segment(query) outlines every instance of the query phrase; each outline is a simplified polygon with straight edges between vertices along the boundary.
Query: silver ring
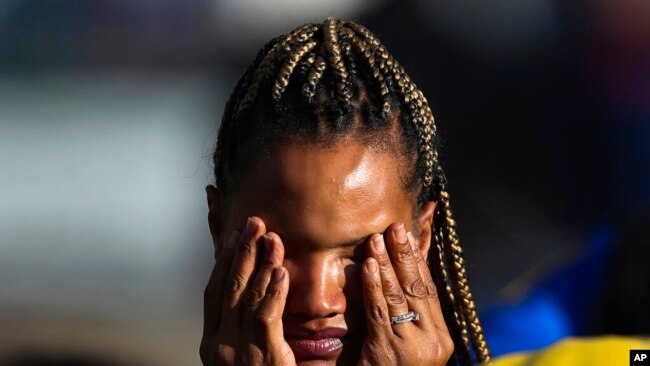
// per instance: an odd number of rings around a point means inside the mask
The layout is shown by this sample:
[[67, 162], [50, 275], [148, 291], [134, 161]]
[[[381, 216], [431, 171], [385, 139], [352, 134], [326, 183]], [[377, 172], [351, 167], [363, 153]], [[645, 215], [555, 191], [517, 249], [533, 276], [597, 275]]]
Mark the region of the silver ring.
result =
[[400, 324], [409, 322], [414, 321], [418, 321], [420, 318], [419, 314], [418, 314], [413, 311], [409, 311], [408, 313], [402, 315], [391, 317], [390, 320], [391, 324]]

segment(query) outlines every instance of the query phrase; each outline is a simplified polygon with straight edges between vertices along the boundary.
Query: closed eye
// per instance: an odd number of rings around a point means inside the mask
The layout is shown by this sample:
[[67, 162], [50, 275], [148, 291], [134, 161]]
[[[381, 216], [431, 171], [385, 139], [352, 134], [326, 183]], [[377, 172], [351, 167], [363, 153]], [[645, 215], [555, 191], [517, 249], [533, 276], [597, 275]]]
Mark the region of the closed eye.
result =
[[355, 246], [350, 256], [348, 256], [348, 259], [358, 264], [359, 264], [363, 263], [367, 256], [366, 255], [366, 251], [365, 249], [366, 243], [364, 240], [364, 242]]

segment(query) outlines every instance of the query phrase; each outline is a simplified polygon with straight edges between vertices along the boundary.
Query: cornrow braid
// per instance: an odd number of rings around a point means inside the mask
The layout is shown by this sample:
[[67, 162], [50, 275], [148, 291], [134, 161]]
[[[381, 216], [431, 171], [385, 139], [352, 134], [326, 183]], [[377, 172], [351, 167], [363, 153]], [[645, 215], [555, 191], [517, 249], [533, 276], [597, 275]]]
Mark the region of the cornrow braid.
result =
[[385, 78], [386, 73], [382, 73], [381, 62], [377, 64], [376, 59], [375, 48], [378, 42], [375, 42], [374, 36], [366, 29], [356, 24], [350, 23], [349, 27], [365, 38], [363, 42], [358, 36], [353, 36], [353, 43], [366, 60], [372, 72], [374, 78], [376, 78], [379, 85], [379, 90], [383, 103], [383, 111], [386, 115], [390, 112], [391, 106], [388, 83], [387, 85]]
[[309, 73], [307, 77], [307, 82], [303, 86], [303, 95], [309, 99], [307, 100], [311, 100], [315, 94], [318, 84], [327, 66], [326, 62], [322, 56], [318, 55], [315, 60], [314, 65], [312, 69]]
[[336, 83], [339, 93], [339, 98], [345, 105], [349, 104], [351, 96], [346, 84], [349, 75], [341, 56], [341, 46], [338, 35], [338, 27], [340, 22], [337, 18], [331, 17], [324, 22], [324, 45], [329, 55], [330, 67], [336, 79]]
[[283, 37], [281, 41], [275, 44], [273, 48], [266, 54], [255, 71], [252, 83], [249, 88], [238, 107], [236, 113], [239, 114], [251, 107], [256, 98], [260, 85], [263, 81], [271, 76], [278, 66], [277, 61], [281, 55], [279, 50], [289, 51], [288, 47], [292, 40], [300, 41], [312, 36], [317, 29], [314, 25], [309, 24], [305, 24]]
[[310, 52], [308, 56], [303, 60], [302, 61], [299, 66], [299, 73], [304, 76], [309, 69], [310, 69], [314, 62], [316, 58], [316, 54], [312, 51], [313, 52]]
[[289, 83], [289, 79], [299, 61], [304, 57], [304, 55], [312, 51], [316, 47], [317, 43], [314, 41], [310, 41], [303, 44], [289, 55], [288, 59], [282, 67], [273, 87], [272, 93], [275, 100], [278, 101]]
[[454, 356], [450, 363], [457, 362], [463, 365], [489, 362], [491, 358], [470, 288], [464, 257], [451, 207], [446, 178], [439, 160], [437, 131], [433, 115], [425, 97], [402, 67], [371, 32], [359, 24], [330, 17], [322, 24], [306, 24], [269, 42], [263, 48], [238, 82], [225, 107], [214, 157], [216, 183], [222, 197], [235, 188], [235, 183], [256, 151], [293, 138], [321, 142], [333, 141], [344, 134], [361, 131], [368, 134], [391, 131], [402, 141], [400, 154], [412, 162], [404, 185], [418, 194], [416, 211], [427, 201], [437, 201], [433, 224], [429, 257], [431, 274], [439, 291], [442, 310], [455, 346]]

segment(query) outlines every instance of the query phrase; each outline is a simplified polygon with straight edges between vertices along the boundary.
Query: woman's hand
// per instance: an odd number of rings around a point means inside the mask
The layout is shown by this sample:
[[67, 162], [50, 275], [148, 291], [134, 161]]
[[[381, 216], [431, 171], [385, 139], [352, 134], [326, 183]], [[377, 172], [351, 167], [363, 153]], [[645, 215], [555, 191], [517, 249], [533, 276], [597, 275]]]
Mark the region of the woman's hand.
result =
[[[420, 366], [425, 365], [445, 365], [453, 351], [453, 344], [446, 326], [437, 295], [436, 288], [430, 274], [427, 264], [419, 250], [416, 242], [412, 235], [405, 232], [404, 224], [392, 224], [383, 235], [375, 234], [369, 239], [368, 252], [369, 257], [364, 263], [362, 274], [363, 292], [368, 334], [362, 349], [359, 366], [380, 365]], [[391, 324], [391, 317], [407, 314], [411, 310], [419, 315], [419, 320], [398, 324]]]
[[228, 244], [217, 256], [217, 261], [205, 291], [204, 304], [204, 332], [200, 349], [201, 360], [205, 366], [222, 365], [295, 365], [295, 358], [283, 335], [282, 317], [289, 286], [289, 278], [286, 269], [282, 267], [284, 249], [279, 237], [273, 233], [267, 233], [264, 223], [260, 218], [250, 217], [243, 234], [233, 233]]

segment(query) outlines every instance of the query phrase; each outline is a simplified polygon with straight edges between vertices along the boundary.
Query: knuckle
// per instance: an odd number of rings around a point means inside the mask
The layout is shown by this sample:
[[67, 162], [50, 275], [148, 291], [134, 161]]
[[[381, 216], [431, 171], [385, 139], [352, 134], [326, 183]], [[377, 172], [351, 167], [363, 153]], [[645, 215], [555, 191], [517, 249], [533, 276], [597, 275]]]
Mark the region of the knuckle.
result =
[[224, 365], [233, 364], [235, 358], [232, 347], [224, 344], [219, 344], [216, 348], [216, 352], [209, 357], [213, 360], [213, 362], [208, 365]]
[[437, 288], [433, 282], [432, 281], [428, 281], [427, 285], [426, 283], [427, 296], [431, 298], [435, 298], [438, 297], [438, 293]]
[[406, 301], [405, 298], [404, 294], [400, 292], [400, 293], [386, 295], [386, 298], [387, 302], [394, 305], [398, 305], [402, 304]]
[[419, 250], [412, 250], [412, 254], [415, 259], [415, 262], [419, 264], [424, 263], [424, 258], [420, 252]]
[[428, 296], [428, 291], [427, 287], [421, 278], [417, 278], [413, 281], [412, 281], [405, 286], [405, 290], [408, 295], [413, 297], [422, 298]]
[[436, 346], [433, 349], [434, 355], [437, 360], [439, 360], [445, 364], [447, 360], [449, 360], [453, 354], [454, 350], [454, 344], [449, 333], [445, 332], [441, 334], [438, 342], [436, 342]]
[[402, 264], [411, 263], [413, 260], [413, 254], [411, 248], [408, 246], [403, 246], [402, 248], [398, 248], [395, 254], [395, 258], [394, 258], [397, 263]]
[[215, 339], [207, 340], [204, 339], [201, 343], [199, 350], [199, 353], [202, 364], [205, 366], [224, 365], [233, 364], [234, 358], [233, 347]]
[[252, 308], [256, 307], [264, 296], [264, 293], [258, 289], [250, 289], [246, 294], [244, 298], [244, 305], [250, 308]]
[[234, 274], [228, 282], [228, 283], [224, 290], [224, 295], [228, 297], [232, 297], [241, 290], [245, 285], [248, 279], [239, 274]]
[[276, 284], [275, 285], [271, 285], [268, 287], [265, 295], [274, 299], [274, 300], [278, 298], [282, 297], [282, 287]]
[[383, 323], [388, 320], [387, 315], [388, 315], [384, 309], [384, 308], [379, 305], [373, 305], [369, 308], [369, 312], [370, 318], [371, 320], [377, 323]]
[[242, 241], [244, 242], [240, 242], [237, 246], [238, 251], [243, 255], [247, 255], [253, 252], [254, 246], [254, 242], [250, 241]]
[[385, 294], [386, 301], [392, 304], [398, 305], [406, 302], [406, 298], [400, 286], [393, 284], [392, 284], [387, 287]]

